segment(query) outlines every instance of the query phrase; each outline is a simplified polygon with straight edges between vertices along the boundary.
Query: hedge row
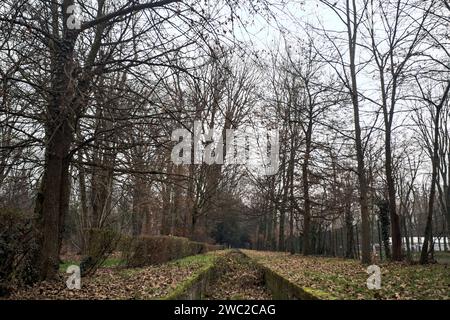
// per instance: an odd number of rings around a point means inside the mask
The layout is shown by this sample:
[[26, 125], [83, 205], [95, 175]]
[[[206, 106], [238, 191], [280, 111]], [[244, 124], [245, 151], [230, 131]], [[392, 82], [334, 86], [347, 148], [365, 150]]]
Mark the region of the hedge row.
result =
[[158, 264], [192, 255], [202, 254], [211, 251], [222, 249], [222, 246], [212, 245], [204, 243], [191, 241], [187, 238], [168, 236], [141, 236], [143, 237], [123, 238], [119, 250], [122, 250], [123, 259], [127, 267], [140, 267], [154, 264]]

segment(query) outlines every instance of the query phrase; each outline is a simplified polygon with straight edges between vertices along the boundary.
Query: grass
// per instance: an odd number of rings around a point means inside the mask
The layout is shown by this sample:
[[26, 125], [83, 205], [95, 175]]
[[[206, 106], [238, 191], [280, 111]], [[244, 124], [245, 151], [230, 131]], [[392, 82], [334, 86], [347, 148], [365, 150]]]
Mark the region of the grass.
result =
[[177, 260], [168, 263], [170, 264], [182, 267], [187, 266], [193, 264], [203, 264], [207, 265], [212, 264], [216, 257], [214, 254], [206, 254], [202, 255], [198, 255], [190, 256]]
[[446, 264], [450, 264], [450, 252], [435, 252], [435, 258], [438, 262], [439, 263]]
[[[119, 258], [108, 258], [102, 263], [101, 267], [106, 268], [110, 268], [117, 267], [123, 264], [123, 260]], [[62, 261], [64, 262], [59, 265], [59, 271], [61, 272], [65, 272], [70, 265], [75, 265], [79, 266], [80, 262], [81, 261], [70, 260], [66, 260], [68, 261]]]
[[[443, 264], [450, 264], [450, 252], [439, 251], [435, 251], [434, 253], [434, 257], [438, 263]], [[414, 252], [412, 255], [412, 260], [418, 262], [420, 259], [420, 252]]]

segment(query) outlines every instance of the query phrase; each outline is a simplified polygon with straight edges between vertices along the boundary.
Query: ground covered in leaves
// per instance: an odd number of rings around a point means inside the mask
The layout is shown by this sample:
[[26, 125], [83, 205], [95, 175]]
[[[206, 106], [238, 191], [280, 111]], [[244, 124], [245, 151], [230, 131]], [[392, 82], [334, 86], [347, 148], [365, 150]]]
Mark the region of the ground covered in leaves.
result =
[[233, 251], [225, 255], [218, 260], [218, 278], [210, 284], [208, 291], [205, 296], [206, 299], [221, 300], [235, 299], [244, 300], [266, 300], [271, 299], [271, 295], [264, 286], [263, 274], [251, 260], [238, 251]]
[[339, 299], [450, 299], [450, 266], [445, 264], [436, 264], [424, 266], [418, 265], [411, 265], [404, 263], [380, 263], [381, 273], [381, 290], [369, 290], [366, 285], [368, 275], [365, 267], [355, 260], [348, 260], [336, 258], [312, 257], [304, 257], [300, 255], [292, 255], [285, 253], [242, 250], [248, 256], [300, 286], [329, 293], [332, 297]]
[[222, 253], [211, 252], [207, 254], [187, 257], [182, 259], [160, 265], [129, 269], [118, 267], [104, 267], [99, 269], [93, 276], [81, 278], [81, 290], [68, 290], [65, 283], [68, 275], [63, 272], [60, 273], [60, 280], [52, 282], [42, 282], [31, 288], [24, 288], [12, 294], [9, 298], [12, 299], [163, 299], [182, 285], [196, 274], [212, 265]]

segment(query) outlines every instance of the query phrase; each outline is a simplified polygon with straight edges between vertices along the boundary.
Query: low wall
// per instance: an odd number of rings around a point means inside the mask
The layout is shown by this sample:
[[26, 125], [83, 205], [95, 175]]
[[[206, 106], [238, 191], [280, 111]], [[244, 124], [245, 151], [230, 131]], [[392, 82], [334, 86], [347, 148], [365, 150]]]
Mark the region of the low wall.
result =
[[333, 297], [327, 293], [321, 291], [310, 288], [302, 287], [292, 282], [273, 270], [256, 261], [251, 257], [242, 252], [245, 255], [249, 258], [263, 271], [264, 275], [265, 285], [270, 291], [272, 295], [274, 300], [312, 300], [333, 299]]
[[217, 263], [220, 262], [220, 258], [215, 260], [213, 264], [209, 266], [195, 275], [180, 287], [163, 299], [168, 300], [199, 300], [203, 299], [206, 292], [211, 282], [216, 279], [219, 275], [219, 271], [217, 267]]

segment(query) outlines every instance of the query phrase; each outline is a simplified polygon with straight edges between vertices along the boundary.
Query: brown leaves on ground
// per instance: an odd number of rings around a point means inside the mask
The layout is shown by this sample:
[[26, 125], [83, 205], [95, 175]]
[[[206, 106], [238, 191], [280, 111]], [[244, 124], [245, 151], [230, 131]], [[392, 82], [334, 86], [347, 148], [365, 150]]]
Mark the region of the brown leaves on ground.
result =
[[244, 253], [302, 287], [307, 287], [326, 292], [339, 299], [450, 299], [450, 269], [448, 265], [412, 265], [404, 263], [380, 263], [381, 273], [381, 290], [369, 290], [366, 285], [369, 276], [365, 267], [355, 260], [296, 255], [291, 255], [287, 253], [254, 251], [250, 250], [243, 250]]
[[212, 282], [206, 295], [206, 299], [213, 299], [226, 300], [230, 299], [251, 300], [267, 300], [272, 298], [270, 294], [264, 286], [263, 274], [250, 259], [239, 252], [233, 251], [218, 260], [220, 277], [213, 282]]
[[69, 275], [61, 272], [59, 281], [49, 282], [42, 282], [30, 288], [22, 289], [12, 294], [9, 298], [12, 299], [150, 299], [161, 298], [165, 296], [173, 290], [181, 283], [203, 268], [207, 264], [211, 262], [211, 256], [194, 256], [160, 265], [134, 269], [112, 268], [103, 268], [98, 270], [95, 275], [81, 279], [81, 290], [70, 290], [66, 288], [65, 282]]

